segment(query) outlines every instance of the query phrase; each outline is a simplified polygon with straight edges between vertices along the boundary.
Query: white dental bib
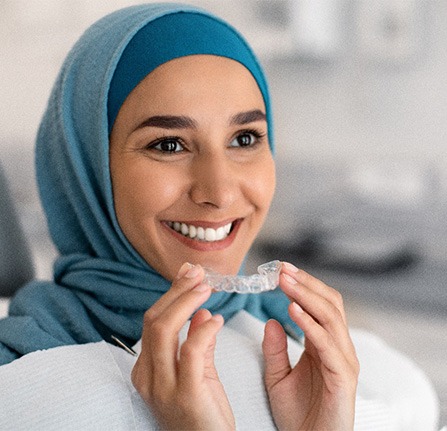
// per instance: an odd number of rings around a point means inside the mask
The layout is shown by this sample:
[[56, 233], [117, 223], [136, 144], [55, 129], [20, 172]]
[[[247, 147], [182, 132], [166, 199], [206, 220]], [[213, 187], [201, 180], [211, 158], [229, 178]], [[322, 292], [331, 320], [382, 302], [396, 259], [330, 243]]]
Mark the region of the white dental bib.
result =
[[[140, 430], [157, 429], [157, 426], [145, 404], [131, 384], [130, 373], [136, 358], [119, 348], [103, 342], [69, 346], [31, 353], [7, 365], [0, 367], [0, 429], [29, 430]], [[410, 360], [388, 347], [379, 339], [363, 331], [353, 330], [352, 334], [361, 365], [361, 370], [356, 409], [356, 430], [436, 430], [438, 409], [437, 399], [431, 385], [425, 376]], [[263, 364], [261, 346], [264, 324], [242, 310], [224, 326], [218, 337], [215, 359], [220, 378], [226, 390], [235, 415], [237, 430], [276, 430], [269, 411], [263, 383]], [[299, 357], [303, 347], [289, 338], [289, 351], [293, 362]], [[184, 327], [180, 336], [183, 340], [188, 329]], [[138, 352], [140, 347], [138, 343], [134, 348]]]

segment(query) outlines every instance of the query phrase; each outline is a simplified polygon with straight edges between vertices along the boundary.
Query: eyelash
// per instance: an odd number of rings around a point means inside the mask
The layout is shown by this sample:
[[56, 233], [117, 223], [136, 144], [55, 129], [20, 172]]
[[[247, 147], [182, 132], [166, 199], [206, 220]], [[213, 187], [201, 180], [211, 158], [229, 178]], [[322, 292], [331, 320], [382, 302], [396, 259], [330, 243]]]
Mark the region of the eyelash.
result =
[[[184, 147], [184, 146], [179, 138], [174, 136], [171, 137], [170, 136], [164, 137], [158, 138], [154, 141], [145, 147], [149, 150], [154, 150], [164, 154], [173, 154], [178, 153], [184, 151]], [[164, 143], [168, 143], [169, 142], [173, 142], [174, 144], [182, 146], [183, 148], [181, 151], [176, 151], [157, 149], [156, 147]]]
[[[185, 145], [183, 144], [181, 139], [175, 136], [167, 136], [158, 138], [154, 141], [145, 147], [148, 150], [154, 150], [159, 152], [165, 154], [171, 155], [180, 153], [185, 151]], [[236, 148], [251, 149], [255, 147], [262, 142], [266, 135], [266, 133], [260, 131], [255, 129], [246, 129], [240, 131], [231, 139], [230, 143], [242, 136], [249, 135], [253, 136], [254, 142], [248, 145], [234, 146], [230, 146], [230, 148]], [[169, 150], [163, 150], [155, 147], [167, 142], [171, 142], [182, 147], [181, 151]]]
[[233, 148], [240, 148], [251, 149], [255, 147], [262, 142], [266, 135], [266, 133], [260, 131], [255, 129], [247, 129], [239, 132], [235, 135], [231, 141], [232, 142], [236, 139], [242, 136], [247, 135], [251, 135], [254, 137], [254, 141], [252, 144], [244, 146], [236, 147]]

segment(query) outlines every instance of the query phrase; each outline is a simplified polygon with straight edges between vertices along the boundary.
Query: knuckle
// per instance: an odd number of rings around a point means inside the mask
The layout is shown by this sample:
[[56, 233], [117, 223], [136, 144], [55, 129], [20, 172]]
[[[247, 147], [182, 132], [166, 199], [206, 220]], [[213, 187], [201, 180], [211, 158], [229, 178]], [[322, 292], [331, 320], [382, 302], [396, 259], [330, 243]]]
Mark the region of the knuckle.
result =
[[140, 368], [137, 363], [132, 370], [131, 375], [131, 380], [132, 384], [137, 391], [144, 400], [149, 400], [150, 398], [149, 384], [147, 380], [144, 376], [140, 371]]
[[310, 274], [305, 271], [302, 270], [299, 274], [300, 280], [303, 284], [307, 284], [313, 280], [313, 278]]
[[144, 326], [150, 325], [152, 321], [153, 321], [155, 317], [155, 313], [152, 307], [151, 307], [144, 313], [143, 320]]
[[341, 310], [344, 308], [344, 302], [342, 294], [338, 291], [334, 289], [333, 290], [333, 301], [336, 307]]
[[145, 314], [144, 319], [143, 334], [145, 334], [145, 342], [151, 345], [160, 345], [170, 339], [172, 331], [171, 326], [168, 324], [171, 322], [166, 322], [166, 320], [159, 317], [155, 318], [149, 315], [147, 317]]
[[320, 334], [319, 335], [320, 340], [319, 347], [316, 349], [320, 352], [319, 353], [323, 355], [331, 351], [334, 347], [334, 343], [331, 336], [325, 332]]
[[183, 287], [184, 289], [185, 284], [187, 284], [187, 279], [183, 278], [179, 279], [175, 279], [172, 283], [170, 289], [171, 290], [181, 290]]
[[197, 352], [197, 349], [195, 345], [194, 345], [190, 342], [185, 342], [180, 348], [180, 354], [181, 358], [187, 361], [192, 361]]
[[333, 338], [329, 333], [325, 331], [322, 335], [323, 341], [323, 346], [329, 350], [331, 350], [335, 348], [336, 347], [336, 343], [334, 342]]
[[340, 310], [334, 304], [330, 303], [328, 303], [326, 310], [327, 311], [320, 316], [319, 317], [319, 321], [321, 325], [326, 326], [333, 324], [337, 324], [343, 320], [342, 317]]
[[358, 377], [360, 373], [360, 363], [357, 356], [355, 354], [352, 364], [353, 372], [356, 377]]
[[163, 320], [159, 319], [155, 320], [152, 320], [150, 324], [150, 329], [152, 338], [156, 341], [159, 340], [161, 341], [165, 339], [169, 335], [170, 331], [170, 329]]

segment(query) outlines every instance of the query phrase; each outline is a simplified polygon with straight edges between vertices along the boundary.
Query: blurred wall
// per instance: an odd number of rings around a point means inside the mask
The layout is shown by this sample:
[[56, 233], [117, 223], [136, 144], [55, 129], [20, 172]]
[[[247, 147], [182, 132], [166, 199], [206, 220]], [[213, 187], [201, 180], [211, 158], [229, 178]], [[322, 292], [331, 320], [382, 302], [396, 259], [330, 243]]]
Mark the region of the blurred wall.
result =
[[[220, 14], [238, 27], [256, 47], [269, 77], [274, 104], [276, 136], [279, 159], [300, 162], [306, 161], [353, 162], [373, 160], [377, 162], [411, 160], [423, 165], [442, 191], [446, 191], [447, 93], [447, 3], [442, 0], [268, 0], [224, 0], [220, 1], [190, 0]], [[0, 143], [3, 161], [15, 172], [19, 153], [19, 166], [32, 161], [33, 140], [53, 82], [66, 53], [87, 26], [106, 13], [120, 7], [140, 2], [131, 0], [111, 0], [104, 2], [85, 0], [1, 0], [0, 6]], [[447, 193], [438, 193], [441, 198]]]

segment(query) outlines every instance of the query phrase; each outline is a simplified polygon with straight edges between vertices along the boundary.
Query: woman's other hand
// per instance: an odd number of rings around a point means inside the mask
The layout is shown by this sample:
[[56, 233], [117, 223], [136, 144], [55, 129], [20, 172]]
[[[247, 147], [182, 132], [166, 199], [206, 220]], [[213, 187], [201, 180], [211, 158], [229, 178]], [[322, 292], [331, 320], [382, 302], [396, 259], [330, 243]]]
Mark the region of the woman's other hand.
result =
[[305, 349], [298, 363], [292, 369], [287, 352], [287, 340], [284, 330], [278, 322], [272, 320], [266, 323], [263, 345], [265, 364], [265, 381], [274, 420], [279, 430], [348, 430], [353, 428], [355, 407], [355, 400], [359, 369], [359, 365], [354, 347], [349, 334], [341, 295], [335, 290], [303, 271], [296, 269], [292, 264], [284, 263], [280, 275], [280, 287], [290, 299], [289, 313], [294, 322], [298, 324], [305, 334]]
[[189, 429], [226, 430], [235, 428], [233, 413], [214, 365], [214, 352], [217, 334], [223, 325], [223, 317], [219, 315], [212, 316], [208, 310], [200, 309], [192, 318], [186, 341], [179, 347], [179, 332], [191, 316], [210, 296], [211, 288], [203, 283], [204, 272], [202, 267], [183, 264], [169, 291], [145, 313], [142, 340], [142, 350], [132, 372], [132, 382], [155, 416], [162, 429]]

